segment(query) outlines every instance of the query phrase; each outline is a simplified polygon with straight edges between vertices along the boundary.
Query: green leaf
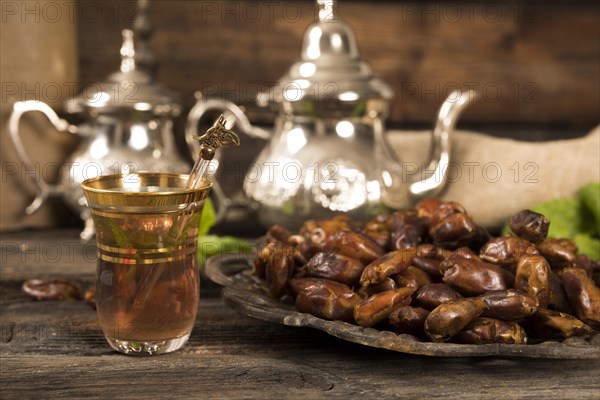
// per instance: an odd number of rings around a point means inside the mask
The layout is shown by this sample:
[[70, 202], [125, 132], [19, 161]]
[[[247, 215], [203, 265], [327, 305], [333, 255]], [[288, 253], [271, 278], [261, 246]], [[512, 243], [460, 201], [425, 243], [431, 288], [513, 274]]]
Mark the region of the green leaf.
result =
[[550, 225], [548, 235], [550, 237], [557, 237], [572, 238], [579, 233], [587, 233], [591, 234], [595, 233], [594, 219], [590, 212], [579, 199], [559, 199], [546, 202], [532, 208], [533, 211], [540, 213], [550, 219]]
[[578, 234], [574, 236], [573, 240], [578, 247], [579, 253], [583, 253], [587, 255], [594, 260], [600, 260], [600, 239], [595, 238], [588, 234]]
[[211, 199], [206, 199], [198, 233], [198, 262], [201, 267], [208, 257], [218, 254], [229, 253], [239, 253], [252, 251], [252, 247], [245, 241], [229, 236], [208, 235], [209, 230], [216, 224], [216, 215]]
[[218, 254], [231, 253], [238, 253], [249, 252], [253, 249], [251, 245], [245, 241], [233, 237], [227, 236], [207, 235], [199, 237], [198, 246], [198, 259], [199, 265], [202, 265], [208, 257]]
[[[595, 182], [587, 185], [580, 189], [578, 198], [559, 199], [546, 202], [531, 208], [532, 210], [542, 214], [549, 218], [550, 222], [548, 237], [559, 238], [568, 238], [573, 240], [579, 248], [579, 252], [587, 255], [595, 260], [600, 260], [600, 241], [598, 237], [600, 230], [600, 183]], [[503, 235], [511, 232], [507, 222], [502, 231]]]
[[216, 215], [211, 199], [207, 198], [204, 205], [203, 211], [198, 233], [199, 237], [205, 236], [216, 223]]
[[600, 236], [600, 182], [592, 182], [583, 187], [579, 192], [582, 202], [584, 205], [594, 217], [596, 230], [595, 234]]
[[357, 103], [354, 107], [351, 112], [351, 116], [354, 117], [361, 117], [365, 114], [367, 109], [367, 105], [365, 101], [362, 101]]

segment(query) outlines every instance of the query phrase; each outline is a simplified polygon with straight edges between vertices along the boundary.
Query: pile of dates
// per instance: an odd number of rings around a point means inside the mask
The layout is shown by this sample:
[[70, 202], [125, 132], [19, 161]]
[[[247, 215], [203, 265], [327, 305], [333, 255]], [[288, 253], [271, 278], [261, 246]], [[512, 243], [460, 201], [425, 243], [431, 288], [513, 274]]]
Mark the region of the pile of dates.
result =
[[492, 238], [485, 229], [477, 225], [460, 204], [429, 199], [420, 202], [414, 209], [378, 216], [366, 223], [359, 223], [342, 216], [327, 220], [308, 220], [296, 235], [277, 225], [270, 227], [266, 245], [259, 250], [253, 265], [253, 273], [264, 280], [271, 296], [277, 299], [292, 298], [298, 310], [322, 318], [405, 333], [433, 341], [472, 344], [501, 343], [520, 344], [588, 335], [600, 328], [600, 264], [579, 252], [571, 240], [547, 238], [550, 221], [543, 215], [524, 209], [508, 221], [513, 235]]

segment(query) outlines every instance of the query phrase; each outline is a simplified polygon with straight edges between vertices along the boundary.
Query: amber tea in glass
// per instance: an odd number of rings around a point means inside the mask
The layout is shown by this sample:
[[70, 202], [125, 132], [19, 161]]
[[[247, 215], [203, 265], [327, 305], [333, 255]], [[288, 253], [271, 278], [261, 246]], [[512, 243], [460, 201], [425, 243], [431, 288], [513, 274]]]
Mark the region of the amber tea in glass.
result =
[[157, 354], [171, 352], [183, 346], [189, 337], [195, 321], [199, 298], [199, 280], [197, 260], [197, 248], [198, 230], [205, 199], [210, 189], [210, 183], [206, 181], [196, 189], [185, 189], [188, 175], [160, 173], [140, 173], [136, 174], [102, 176], [84, 181], [82, 186], [95, 223], [98, 261], [97, 266], [96, 297], [97, 310], [100, 327], [112, 348], [127, 354]]

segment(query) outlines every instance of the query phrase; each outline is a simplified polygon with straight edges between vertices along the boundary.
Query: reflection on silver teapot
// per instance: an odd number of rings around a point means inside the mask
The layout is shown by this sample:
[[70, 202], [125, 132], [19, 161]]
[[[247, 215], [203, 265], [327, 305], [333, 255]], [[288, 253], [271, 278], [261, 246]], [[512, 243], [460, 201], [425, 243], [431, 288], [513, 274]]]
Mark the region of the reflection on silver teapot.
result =
[[319, 20], [310, 26], [305, 34], [301, 58], [272, 90], [259, 96], [258, 104], [271, 104], [277, 112], [273, 134], [252, 126], [242, 110], [231, 102], [220, 99], [207, 99], [200, 96], [190, 114], [199, 120], [205, 112], [215, 109], [228, 114], [227, 120], [234, 119], [239, 130], [251, 136], [270, 140], [247, 173], [243, 186], [245, 195], [257, 205], [259, 218], [266, 226], [277, 223], [295, 229], [307, 218], [326, 218], [341, 212], [358, 219], [367, 219], [379, 212], [382, 204], [395, 208], [408, 207], [422, 197], [436, 195], [443, 187], [446, 180], [446, 170], [450, 160], [450, 137], [459, 114], [475, 97], [473, 92], [453, 92], [441, 107], [433, 132], [430, 159], [427, 166], [428, 178], [420, 181], [421, 171], [412, 171], [409, 177], [387, 142], [384, 125], [393, 93], [387, 85], [374, 77], [369, 65], [360, 59], [352, 30], [334, 14], [334, 1], [318, 0]]
[[27, 112], [36, 111], [44, 113], [57, 130], [77, 135], [82, 139], [78, 147], [62, 168], [59, 185], [51, 185], [41, 180], [36, 180], [37, 192], [36, 197], [26, 210], [28, 214], [35, 212], [50, 195], [61, 195], [71, 207], [79, 213], [86, 225], [80, 237], [88, 239], [94, 235], [93, 222], [79, 184], [85, 179], [104, 174], [146, 171], [176, 172], [183, 173], [189, 171], [189, 165], [178, 156], [173, 133], [173, 118], [182, 113], [176, 95], [153, 81], [155, 58], [148, 44], [150, 29], [146, 16], [147, 1], [139, 0], [138, 17], [134, 25], [135, 33], [131, 30], [123, 30], [123, 43], [120, 51], [122, 59], [120, 70], [108, 77], [107, 81], [89, 85], [80, 95], [67, 101], [64, 108], [67, 115], [82, 118], [84, 122], [76, 126], [61, 118], [45, 103], [33, 100], [15, 103], [9, 121], [9, 131], [18, 155], [27, 169], [33, 170], [32, 163], [20, 138], [19, 125], [21, 117]]

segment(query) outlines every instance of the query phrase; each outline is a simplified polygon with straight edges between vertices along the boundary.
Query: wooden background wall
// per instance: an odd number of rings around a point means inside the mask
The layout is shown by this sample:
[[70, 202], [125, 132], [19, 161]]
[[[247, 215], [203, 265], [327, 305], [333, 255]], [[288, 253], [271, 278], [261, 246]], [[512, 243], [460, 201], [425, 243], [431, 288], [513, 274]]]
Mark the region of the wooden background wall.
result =
[[[392, 108], [391, 123], [398, 126], [430, 123], [440, 102], [454, 87], [476, 87], [484, 92], [483, 100], [466, 113], [465, 120], [472, 123], [536, 126], [575, 126], [592, 127], [600, 121], [600, 7], [594, 1], [452, 1], [430, 2], [378, 1], [345, 1], [338, 3], [339, 14], [354, 30], [362, 56], [370, 63], [376, 74], [393, 87], [396, 94]], [[285, 1], [213, 1], [151, 0], [149, 15], [154, 31], [152, 42], [160, 62], [159, 81], [180, 93], [186, 105], [191, 107], [194, 90], [203, 90], [206, 94], [225, 97], [248, 107], [255, 122], [269, 122], [272, 116], [253, 107], [253, 94], [273, 84], [299, 56], [303, 32], [315, 18], [314, 2], [305, 0]], [[119, 65], [120, 30], [132, 25], [137, 3], [129, 0], [114, 1], [80, 0], [78, 35], [81, 84], [103, 79]]]

